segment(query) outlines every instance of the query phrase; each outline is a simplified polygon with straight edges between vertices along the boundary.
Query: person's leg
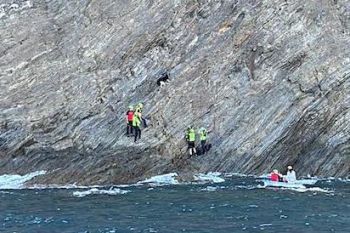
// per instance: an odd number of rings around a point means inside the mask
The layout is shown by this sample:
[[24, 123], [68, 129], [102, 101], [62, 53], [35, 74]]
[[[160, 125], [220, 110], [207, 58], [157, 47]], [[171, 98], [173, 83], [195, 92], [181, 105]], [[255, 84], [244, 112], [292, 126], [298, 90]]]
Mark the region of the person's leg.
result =
[[134, 138], [134, 142], [138, 141], [137, 140], [138, 134], [138, 128], [136, 125], [134, 128], [135, 137]]
[[133, 134], [133, 130], [132, 121], [129, 121], [129, 125], [131, 133], [132, 134]]
[[210, 143], [205, 145], [206, 152], [207, 152], [211, 149], [212, 145]]
[[127, 127], [127, 133], [126, 133], [128, 137], [129, 135], [129, 125], [128, 123], [126, 129]]
[[190, 156], [192, 156], [192, 143], [188, 141], [188, 148]]
[[139, 139], [141, 139], [141, 130], [138, 126], [138, 131]]
[[196, 154], [195, 143], [196, 142], [190, 142], [191, 146], [191, 155], [195, 155]]
[[205, 154], [206, 152], [206, 148], [205, 147], [206, 141], [205, 140], [201, 140], [201, 144], [202, 154]]

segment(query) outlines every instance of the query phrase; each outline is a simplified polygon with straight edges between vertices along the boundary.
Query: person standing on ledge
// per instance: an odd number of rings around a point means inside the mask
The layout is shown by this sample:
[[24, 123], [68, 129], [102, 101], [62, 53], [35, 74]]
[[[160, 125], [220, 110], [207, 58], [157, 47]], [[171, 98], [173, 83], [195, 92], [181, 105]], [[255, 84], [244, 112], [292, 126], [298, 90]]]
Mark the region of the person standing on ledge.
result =
[[134, 115], [133, 106], [130, 105], [128, 108], [128, 110], [126, 114], [127, 128], [127, 136], [134, 134], [133, 133], [133, 117]]
[[195, 131], [192, 126], [188, 127], [186, 134], [185, 136], [188, 144], [188, 148], [190, 156], [191, 158], [191, 156], [196, 154], [195, 143], [196, 134]]
[[133, 116], [133, 120], [132, 123], [134, 130], [135, 138], [134, 136], [134, 141], [136, 144], [137, 140], [137, 139], [141, 139], [141, 128], [140, 130], [141, 120], [140, 115], [135, 113]]
[[147, 126], [146, 120], [142, 117], [143, 105], [142, 103], [139, 103], [135, 109], [135, 114], [136, 114], [138, 115], [140, 120], [143, 124], [144, 127], [148, 127]]
[[206, 149], [207, 132], [207, 131], [203, 126], [198, 132], [200, 137], [201, 147], [201, 153], [199, 154], [205, 154], [207, 150]]

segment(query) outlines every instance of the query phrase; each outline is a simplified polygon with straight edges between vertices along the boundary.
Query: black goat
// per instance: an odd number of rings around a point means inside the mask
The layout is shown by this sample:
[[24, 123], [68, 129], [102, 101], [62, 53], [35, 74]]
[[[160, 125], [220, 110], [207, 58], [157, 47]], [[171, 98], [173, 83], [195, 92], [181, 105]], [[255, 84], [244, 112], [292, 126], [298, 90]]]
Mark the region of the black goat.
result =
[[169, 76], [167, 72], [165, 73], [163, 73], [159, 79], [158, 77], [157, 84], [159, 86], [164, 86], [166, 82], [170, 81], [169, 80]]

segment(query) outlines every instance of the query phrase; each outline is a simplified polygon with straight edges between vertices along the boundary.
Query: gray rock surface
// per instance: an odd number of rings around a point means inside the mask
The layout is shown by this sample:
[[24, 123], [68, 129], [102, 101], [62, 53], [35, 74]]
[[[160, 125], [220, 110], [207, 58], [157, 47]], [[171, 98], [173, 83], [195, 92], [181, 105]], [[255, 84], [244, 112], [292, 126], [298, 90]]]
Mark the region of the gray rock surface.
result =
[[[283, 171], [287, 165], [292, 164], [300, 175], [349, 176], [350, 166], [350, 48], [350, 2], [346, 0], [311, 0], [307, 1], [257, 0], [212, 1], [196, 0], [78, 0], [74, 1], [62, 0], [0, 0], [0, 173], [25, 173], [37, 170], [48, 170], [48, 174], [39, 178], [34, 182], [62, 184], [70, 183], [89, 184], [104, 184], [133, 182], [152, 175], [175, 171], [185, 174], [196, 172], [216, 171], [260, 174], [277, 168]], [[183, 131], [191, 124], [198, 128], [205, 125], [210, 131], [209, 137], [213, 147], [209, 153], [201, 157], [187, 158]], [[136, 144], [125, 135], [125, 116], [127, 105], [144, 102], [144, 114], [149, 120], [149, 128], [143, 129], [141, 141]], [[159, 74], [169, 72], [170, 82], [161, 88], [156, 84]]]

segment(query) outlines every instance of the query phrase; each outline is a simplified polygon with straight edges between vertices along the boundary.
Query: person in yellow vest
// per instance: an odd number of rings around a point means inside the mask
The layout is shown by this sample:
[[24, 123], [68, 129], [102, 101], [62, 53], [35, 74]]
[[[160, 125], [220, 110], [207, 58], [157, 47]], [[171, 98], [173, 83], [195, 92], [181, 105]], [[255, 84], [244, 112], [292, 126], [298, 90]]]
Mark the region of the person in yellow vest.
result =
[[207, 131], [203, 126], [198, 132], [200, 138], [201, 146], [202, 153], [200, 154], [205, 154], [206, 152], [206, 147], [207, 135]]
[[132, 123], [134, 130], [135, 137], [134, 138], [134, 142], [138, 141], [137, 140], [137, 139], [141, 139], [141, 128], [140, 130], [141, 120], [140, 115], [135, 113], [133, 116], [133, 120]]
[[196, 135], [195, 131], [191, 125], [187, 130], [186, 133], [186, 139], [188, 144], [188, 148], [190, 156], [195, 155], [196, 155], [196, 151], [195, 144]]
[[147, 127], [147, 123], [145, 119], [142, 117], [143, 105], [144, 104], [141, 103], [137, 104], [137, 105], [135, 109], [135, 115], [136, 113], [139, 117], [139, 118], [143, 124], [144, 127]]
[[138, 104], [137, 104], [135, 108], [134, 113], [138, 115], [141, 120], [142, 116], [143, 105], [144, 104], [140, 103]]

